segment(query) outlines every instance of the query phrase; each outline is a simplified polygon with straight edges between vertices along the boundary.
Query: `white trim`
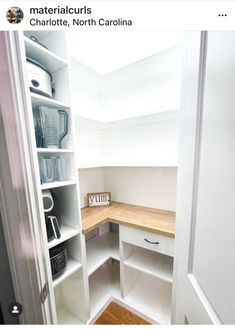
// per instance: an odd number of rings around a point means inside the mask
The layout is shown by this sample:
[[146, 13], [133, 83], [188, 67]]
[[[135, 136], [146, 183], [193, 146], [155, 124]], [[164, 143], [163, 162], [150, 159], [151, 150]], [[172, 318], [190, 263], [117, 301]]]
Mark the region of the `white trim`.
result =
[[[23, 305], [24, 311], [20, 318], [20, 323], [33, 323], [38, 324], [47, 322], [49, 315], [46, 304], [42, 304], [39, 298], [39, 294], [45, 282], [44, 276], [43, 259], [38, 242], [38, 235], [35, 240], [35, 232], [37, 229], [32, 222], [33, 217], [36, 223], [37, 214], [33, 207], [35, 202], [34, 188], [30, 172], [31, 168], [27, 138], [27, 130], [25, 126], [24, 115], [25, 107], [28, 105], [23, 92], [25, 84], [21, 70], [21, 66], [17, 59], [20, 54], [20, 45], [17, 33], [9, 32], [0, 32], [1, 58], [0, 62], [2, 75], [4, 79], [1, 84], [0, 92], [1, 106], [1, 114], [4, 129], [0, 132], [2, 141], [6, 139], [6, 143], [2, 147], [3, 157], [6, 165], [2, 163], [1, 174], [1, 189], [3, 217], [3, 223], [14, 288], [17, 300]], [[6, 173], [8, 175], [7, 182], [5, 178]]]
[[193, 274], [188, 274], [188, 278], [193, 286], [195, 291], [203, 305], [213, 323], [218, 325], [222, 323], [222, 322], [217, 315], [211, 306], [211, 305], [206, 296], [199, 285], [198, 282]]
[[200, 49], [199, 63], [198, 84], [197, 107], [196, 128], [195, 135], [194, 167], [193, 186], [191, 212], [191, 218], [190, 223], [191, 223], [189, 243], [188, 266], [188, 273], [192, 272], [193, 265], [194, 251], [195, 236], [196, 224], [197, 208], [198, 190], [198, 181], [200, 168], [200, 164], [201, 156], [200, 158], [201, 144], [201, 140], [203, 120], [203, 111], [204, 95], [205, 79], [206, 67], [207, 45], [207, 32], [202, 32], [201, 36]]

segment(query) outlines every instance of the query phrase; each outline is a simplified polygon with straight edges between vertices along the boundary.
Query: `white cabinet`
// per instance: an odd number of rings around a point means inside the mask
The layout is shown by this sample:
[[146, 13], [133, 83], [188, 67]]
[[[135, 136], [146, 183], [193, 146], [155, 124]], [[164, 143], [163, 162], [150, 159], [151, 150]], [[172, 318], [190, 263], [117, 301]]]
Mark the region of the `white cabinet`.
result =
[[[103, 311], [112, 299], [113, 300], [141, 316], [151, 323], [169, 324], [171, 321], [171, 304], [173, 265], [173, 253], [174, 239], [150, 232], [122, 225], [112, 224], [111, 231], [104, 234], [98, 235], [96, 230], [91, 232], [92, 238], [87, 237], [86, 246], [86, 256], [87, 274], [89, 278], [89, 283], [88, 281], [90, 313], [88, 323], [94, 323], [97, 318]], [[153, 244], [144, 241], [146, 237], [162, 244], [159, 250]]]
[[125, 301], [133, 307], [149, 316], [153, 322], [165, 324], [170, 324], [171, 320], [171, 301], [172, 287], [173, 265], [173, 253], [174, 239], [157, 234], [121, 225], [120, 227], [121, 273], [122, 296]]

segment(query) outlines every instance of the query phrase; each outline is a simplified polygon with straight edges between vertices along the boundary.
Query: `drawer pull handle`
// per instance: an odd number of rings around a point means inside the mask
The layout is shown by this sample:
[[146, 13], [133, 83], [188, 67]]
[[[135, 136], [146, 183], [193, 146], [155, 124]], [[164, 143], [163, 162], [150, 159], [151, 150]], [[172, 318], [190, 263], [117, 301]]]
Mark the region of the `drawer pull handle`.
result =
[[144, 238], [145, 241], [151, 244], [159, 245], [158, 244], [160, 243], [158, 242], [154, 242], [147, 240], [149, 239]]

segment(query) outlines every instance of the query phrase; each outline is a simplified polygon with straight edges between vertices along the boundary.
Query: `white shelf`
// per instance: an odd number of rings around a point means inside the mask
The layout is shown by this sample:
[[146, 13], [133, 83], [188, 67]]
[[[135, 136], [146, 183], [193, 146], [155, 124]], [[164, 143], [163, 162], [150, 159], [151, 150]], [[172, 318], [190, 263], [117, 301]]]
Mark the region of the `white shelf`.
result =
[[68, 109], [71, 107], [68, 104], [58, 101], [48, 97], [44, 96], [31, 92], [30, 93], [31, 99], [33, 107], [36, 107], [40, 105], [63, 108]]
[[37, 61], [48, 69], [50, 73], [52, 73], [62, 68], [67, 65], [67, 62], [63, 59], [54, 53], [33, 41], [28, 38], [29, 37], [24, 37], [26, 52], [27, 57], [29, 57]]
[[166, 281], [167, 282], [172, 283], [173, 279], [173, 258], [162, 254], [141, 248], [136, 248], [135, 252], [131, 255], [124, 261], [124, 265], [128, 266], [148, 274]]
[[55, 182], [45, 183], [41, 185], [41, 190], [50, 189], [60, 187], [72, 185], [75, 185], [76, 183], [76, 181], [53, 181]]
[[53, 286], [54, 288], [60, 284], [65, 280], [71, 276], [71, 275], [77, 271], [82, 268], [82, 264], [77, 261], [68, 258], [67, 262], [67, 266], [65, 271], [61, 276], [54, 280], [53, 281]]
[[60, 239], [55, 239], [49, 242], [48, 243], [48, 247], [49, 249], [71, 238], [79, 234], [80, 233], [77, 229], [69, 227], [70, 226], [61, 225], [60, 230], [61, 235]]
[[161, 324], [170, 324], [171, 312], [171, 296], [172, 292], [171, 285], [161, 280], [155, 278], [146, 274], [142, 273], [138, 276], [137, 280], [134, 280], [134, 276], [132, 272], [128, 280], [134, 283], [134, 287], [130, 290], [125, 299], [131, 306], [144, 313], [153, 319], [157, 322]]
[[64, 325], [73, 324], [83, 324], [81, 320], [68, 310], [65, 307], [61, 306], [57, 308], [57, 320], [58, 324], [66, 324]]
[[87, 268], [89, 277], [93, 272], [94, 272], [103, 264], [110, 258], [114, 259], [119, 260], [119, 237], [117, 233], [110, 232], [105, 234], [97, 236], [87, 241]]
[[107, 303], [111, 297], [121, 298], [120, 287], [119, 268], [119, 264], [114, 264], [107, 262], [94, 273], [89, 278], [90, 297], [91, 309], [91, 319], [103, 308], [103, 306]]
[[72, 153], [75, 152], [71, 149], [64, 149], [48, 148], [37, 148], [37, 153]]

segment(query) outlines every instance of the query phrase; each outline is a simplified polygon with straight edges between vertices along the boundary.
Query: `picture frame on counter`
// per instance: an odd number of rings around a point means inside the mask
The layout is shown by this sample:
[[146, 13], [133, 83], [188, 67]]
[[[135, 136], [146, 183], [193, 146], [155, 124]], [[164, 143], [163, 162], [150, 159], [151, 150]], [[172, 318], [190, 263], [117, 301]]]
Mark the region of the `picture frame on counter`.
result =
[[96, 192], [94, 193], [88, 193], [87, 195], [88, 203], [88, 207], [98, 207], [107, 206], [111, 205], [111, 192]]

